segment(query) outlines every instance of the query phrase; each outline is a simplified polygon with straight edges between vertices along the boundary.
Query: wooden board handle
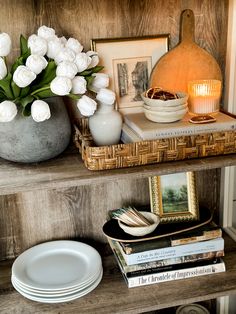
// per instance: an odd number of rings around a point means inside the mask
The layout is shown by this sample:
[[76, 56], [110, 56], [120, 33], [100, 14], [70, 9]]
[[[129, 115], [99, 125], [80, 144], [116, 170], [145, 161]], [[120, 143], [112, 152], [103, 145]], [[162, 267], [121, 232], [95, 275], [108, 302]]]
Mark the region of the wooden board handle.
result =
[[192, 10], [188, 9], [181, 12], [181, 28], [180, 41], [183, 42], [194, 42], [195, 40], [195, 25], [194, 14]]

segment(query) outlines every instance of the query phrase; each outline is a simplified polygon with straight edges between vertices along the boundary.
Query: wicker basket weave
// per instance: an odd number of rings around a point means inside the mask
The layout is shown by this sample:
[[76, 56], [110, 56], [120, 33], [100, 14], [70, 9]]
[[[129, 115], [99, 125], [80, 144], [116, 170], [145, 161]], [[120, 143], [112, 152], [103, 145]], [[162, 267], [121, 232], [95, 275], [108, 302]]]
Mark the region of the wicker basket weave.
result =
[[121, 144], [96, 147], [93, 142], [93, 140], [88, 127], [88, 121], [86, 118], [82, 118], [75, 126], [74, 142], [81, 154], [86, 167], [90, 170], [100, 170], [121, 168], [158, 163], [188, 159], [236, 153], [236, 131], [225, 131], [195, 135], [183, 136], [172, 138], [153, 140], [148, 140], [126, 144]]

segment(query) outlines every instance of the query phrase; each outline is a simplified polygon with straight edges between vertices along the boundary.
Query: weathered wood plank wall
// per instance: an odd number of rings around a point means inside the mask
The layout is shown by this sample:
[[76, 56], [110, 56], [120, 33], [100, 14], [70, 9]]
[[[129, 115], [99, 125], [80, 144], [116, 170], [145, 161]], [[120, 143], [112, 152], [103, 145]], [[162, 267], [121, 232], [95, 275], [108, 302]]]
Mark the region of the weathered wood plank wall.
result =
[[[215, 56], [224, 72], [226, 50], [227, 16], [228, 1], [214, 0], [124, 0], [83, 0], [53, 1], [41, 0], [37, 1], [29, 0], [0, 0], [0, 31], [9, 33], [13, 39], [13, 53], [10, 58], [11, 61], [19, 52], [18, 42], [20, 33], [28, 36], [36, 31], [39, 26], [44, 24], [55, 28], [58, 35], [70, 36], [78, 38], [87, 50], [90, 45], [90, 39], [149, 35], [170, 33], [170, 49], [178, 43], [179, 37], [179, 20], [181, 11], [187, 8], [194, 10], [196, 29], [196, 42]], [[147, 181], [143, 179], [135, 180], [128, 179], [107, 184], [48, 191], [29, 192], [3, 196], [0, 197], [0, 260], [16, 256], [27, 248], [37, 243], [52, 239], [70, 238], [77, 237], [94, 239], [101, 242], [105, 241], [101, 231], [108, 210], [120, 206], [131, 203], [140, 205], [149, 203], [148, 186]], [[219, 171], [214, 170], [202, 173], [198, 176], [200, 202], [217, 207], [219, 182]], [[209, 187], [212, 192], [207, 193]]]

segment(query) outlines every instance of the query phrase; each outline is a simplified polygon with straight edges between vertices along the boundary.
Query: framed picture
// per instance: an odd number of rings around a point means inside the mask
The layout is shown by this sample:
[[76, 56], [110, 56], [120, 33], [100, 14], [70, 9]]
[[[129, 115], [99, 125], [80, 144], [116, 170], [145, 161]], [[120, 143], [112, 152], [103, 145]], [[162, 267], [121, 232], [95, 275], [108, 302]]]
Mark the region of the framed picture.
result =
[[151, 206], [151, 211], [159, 215], [162, 223], [171, 223], [185, 221], [193, 221], [199, 219], [199, 208], [197, 195], [196, 188], [195, 176], [194, 172], [186, 172], [184, 173], [179, 173], [167, 175], [151, 177], [149, 179], [150, 200]]
[[110, 78], [110, 88], [116, 92], [117, 105], [117, 109], [122, 112], [132, 112], [141, 110], [142, 106], [142, 100], [140, 94], [147, 90], [150, 75], [152, 69], [158, 60], [168, 51], [169, 43], [169, 35], [157, 35], [155, 36], [149, 36], [134, 38], [100, 39], [93, 39], [91, 42], [91, 49], [98, 52], [100, 59], [100, 65], [104, 66], [103, 72], [108, 74]]

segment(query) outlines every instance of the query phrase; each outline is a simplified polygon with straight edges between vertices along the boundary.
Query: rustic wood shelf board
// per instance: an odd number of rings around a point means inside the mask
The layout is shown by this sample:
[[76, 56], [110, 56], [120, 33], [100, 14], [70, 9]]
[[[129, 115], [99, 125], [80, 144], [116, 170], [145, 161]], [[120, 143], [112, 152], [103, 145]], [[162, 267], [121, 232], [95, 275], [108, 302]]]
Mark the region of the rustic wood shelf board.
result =
[[63, 188], [75, 186], [89, 185], [93, 183], [98, 184], [120, 179], [132, 178], [146, 178], [151, 176], [167, 174], [175, 172], [196, 171], [212, 169], [236, 165], [236, 154], [221, 156], [194, 159], [182, 161], [175, 161], [150, 165], [132, 167], [128, 168], [99, 171], [89, 171], [84, 165], [79, 155], [73, 152], [66, 152], [57, 158], [44, 162], [36, 164], [22, 164], [9, 162], [0, 158], [0, 195], [4, 195], [33, 190]]
[[225, 247], [226, 254], [224, 258], [226, 265], [226, 272], [222, 273], [198, 277], [190, 279], [169, 282], [136, 288], [128, 289], [124, 281], [113, 256], [105, 257], [103, 262], [104, 270], [104, 275], [102, 281], [94, 291], [83, 297], [72, 302], [51, 305], [34, 302], [26, 299], [13, 289], [10, 282], [10, 270], [12, 262], [1, 262], [0, 273], [0, 277], [1, 281], [0, 286], [1, 313], [26, 313], [30, 314], [37, 313], [77, 313], [78, 309], [80, 313], [105, 313], [110, 314], [112, 308], [112, 313], [140, 313], [184, 304], [212, 299], [222, 296], [236, 293], [236, 243], [226, 235], [225, 238], [226, 242]]

